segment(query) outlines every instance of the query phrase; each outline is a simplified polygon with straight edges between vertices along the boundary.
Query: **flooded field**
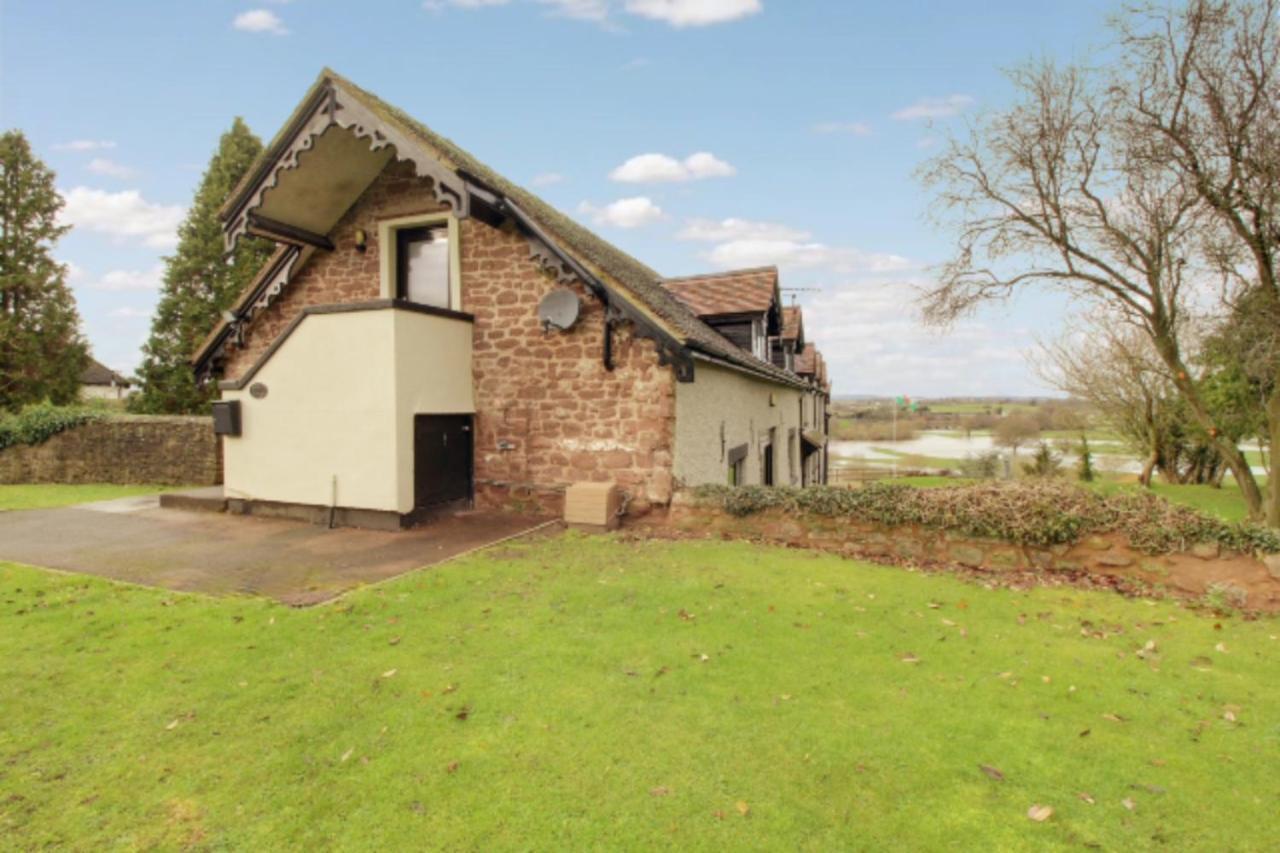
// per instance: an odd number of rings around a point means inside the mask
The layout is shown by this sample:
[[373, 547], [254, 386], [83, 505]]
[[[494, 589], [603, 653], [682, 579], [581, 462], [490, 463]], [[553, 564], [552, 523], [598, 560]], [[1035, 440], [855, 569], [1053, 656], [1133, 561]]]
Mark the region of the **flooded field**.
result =
[[[995, 447], [991, 434], [976, 433], [970, 436], [954, 431], [925, 431], [913, 439], [895, 442], [883, 441], [832, 441], [830, 447], [832, 465], [841, 467], [900, 468], [939, 470], [958, 467], [965, 458], [993, 450], [1000, 450], [1007, 455], [1007, 450]], [[1118, 473], [1138, 473], [1141, 469], [1141, 463], [1119, 441], [1091, 440], [1090, 446], [1094, 454], [1094, 464], [1099, 470]], [[1076, 454], [1054, 444], [1063, 455], [1063, 464], [1069, 466], [1076, 462]], [[1019, 460], [1029, 456], [1035, 447], [1034, 443], [1019, 449]]]

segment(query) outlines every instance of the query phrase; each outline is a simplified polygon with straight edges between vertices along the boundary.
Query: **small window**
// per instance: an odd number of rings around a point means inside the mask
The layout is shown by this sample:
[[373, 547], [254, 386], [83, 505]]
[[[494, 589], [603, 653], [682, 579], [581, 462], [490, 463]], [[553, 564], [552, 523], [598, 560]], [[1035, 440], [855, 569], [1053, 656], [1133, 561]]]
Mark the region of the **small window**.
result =
[[447, 226], [435, 226], [402, 228], [396, 231], [396, 297], [420, 304], [450, 309], [450, 250]]
[[745, 461], [748, 450], [747, 445], [743, 444], [730, 450], [728, 454], [728, 476], [727, 481], [729, 486], [739, 486], [745, 484]]

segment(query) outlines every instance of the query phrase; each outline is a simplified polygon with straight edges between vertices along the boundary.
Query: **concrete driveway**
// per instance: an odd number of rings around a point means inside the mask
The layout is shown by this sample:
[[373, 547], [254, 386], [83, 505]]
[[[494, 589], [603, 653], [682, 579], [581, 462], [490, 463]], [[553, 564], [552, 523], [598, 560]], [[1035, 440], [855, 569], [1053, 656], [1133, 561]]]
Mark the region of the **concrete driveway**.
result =
[[289, 605], [308, 605], [327, 600], [353, 587], [389, 578], [540, 527], [547, 519], [473, 511], [456, 512], [409, 531], [387, 532], [342, 528], [331, 530], [298, 522], [161, 508], [155, 495], [54, 509], [0, 512], [0, 559], [178, 590], [218, 594], [248, 594], [269, 596]]

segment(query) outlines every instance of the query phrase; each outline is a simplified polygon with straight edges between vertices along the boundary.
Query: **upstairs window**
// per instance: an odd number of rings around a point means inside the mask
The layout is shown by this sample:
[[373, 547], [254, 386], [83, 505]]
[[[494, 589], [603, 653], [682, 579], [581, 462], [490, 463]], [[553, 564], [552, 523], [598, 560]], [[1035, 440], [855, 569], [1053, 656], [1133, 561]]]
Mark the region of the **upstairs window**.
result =
[[446, 309], [456, 307], [451, 304], [451, 257], [449, 228], [445, 224], [399, 228], [395, 230], [396, 260], [396, 297], [419, 304]]

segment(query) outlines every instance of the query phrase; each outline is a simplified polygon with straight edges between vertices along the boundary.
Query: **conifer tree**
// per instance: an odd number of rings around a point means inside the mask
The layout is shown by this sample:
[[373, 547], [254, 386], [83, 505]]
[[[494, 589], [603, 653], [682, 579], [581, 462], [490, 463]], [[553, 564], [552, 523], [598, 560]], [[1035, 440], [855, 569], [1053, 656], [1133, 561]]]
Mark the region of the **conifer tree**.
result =
[[132, 410], [149, 413], [189, 413], [205, 411], [214, 390], [197, 386], [190, 361], [195, 350], [269, 256], [271, 249], [268, 241], [243, 237], [229, 263], [226, 257], [222, 229], [216, 213], [262, 150], [262, 143], [238, 116], [224, 135], [200, 182], [191, 208], [179, 229], [179, 242], [174, 256], [166, 258], [162, 291], [138, 373], [142, 391], [129, 401]]
[[66, 282], [66, 270], [51, 255], [55, 242], [69, 229], [56, 220], [64, 201], [55, 189], [55, 174], [33, 154], [23, 132], [12, 129], [0, 136], [0, 410], [14, 410], [25, 404], [45, 400], [60, 404], [72, 403], [79, 393], [79, 380], [87, 362], [87, 345], [80, 331], [80, 320], [74, 297]]

